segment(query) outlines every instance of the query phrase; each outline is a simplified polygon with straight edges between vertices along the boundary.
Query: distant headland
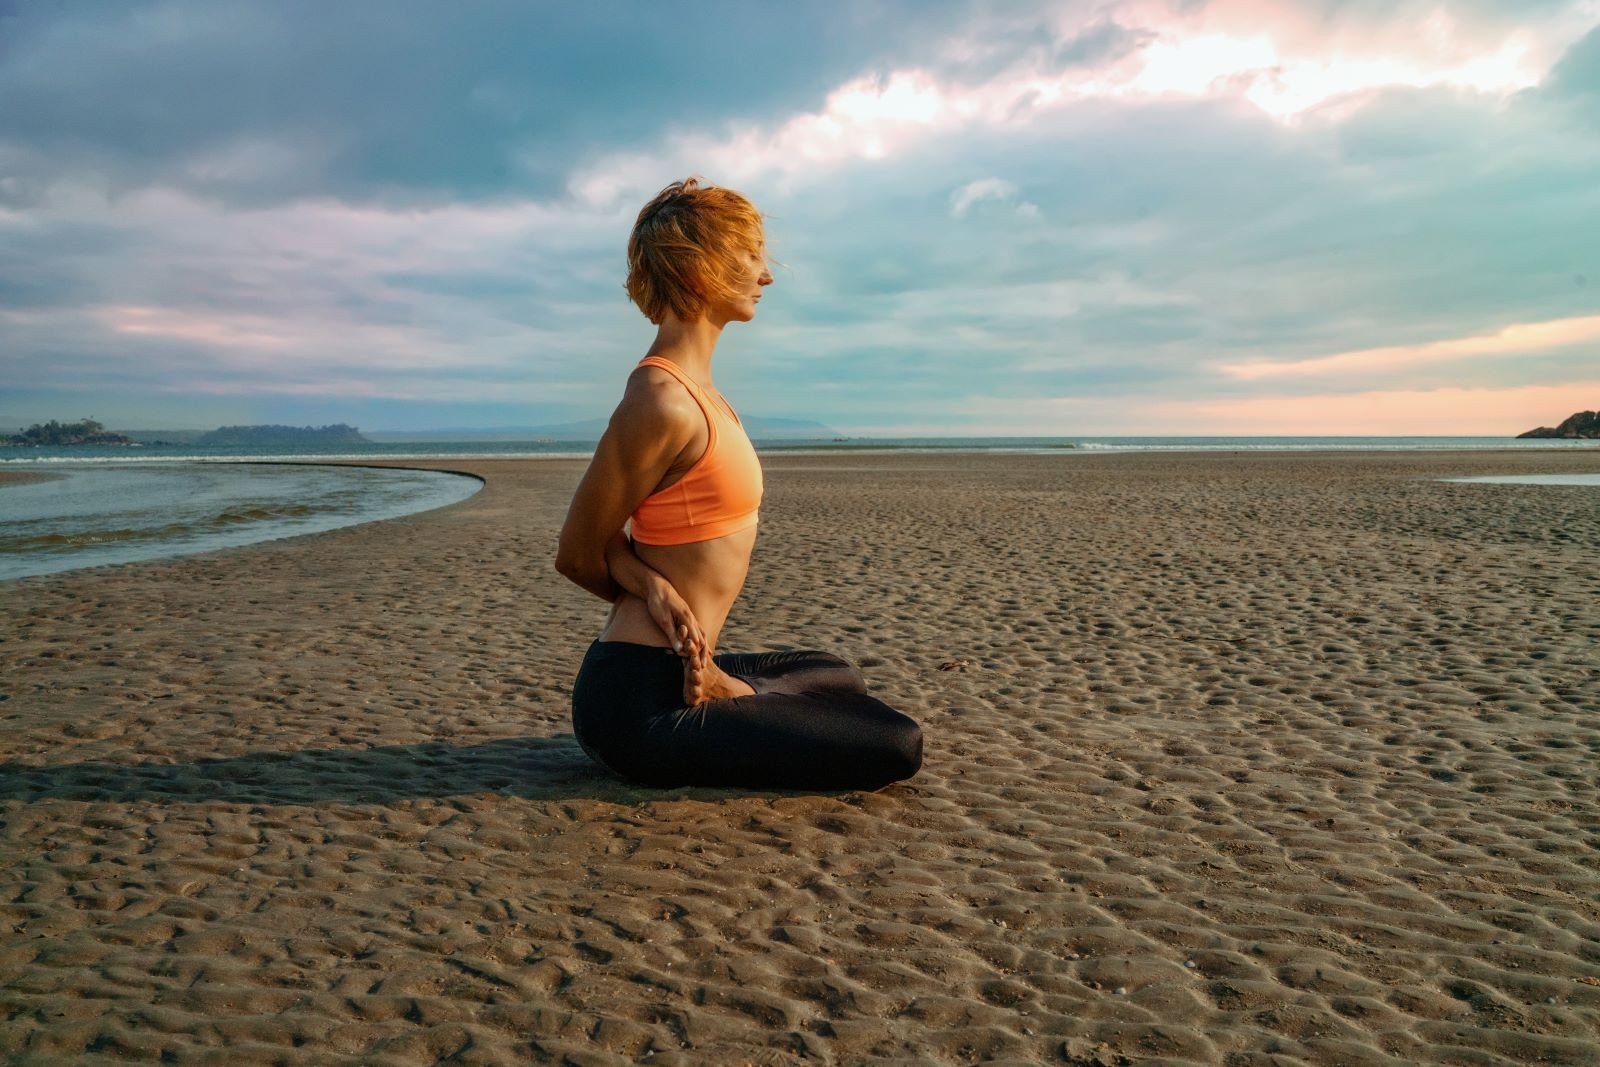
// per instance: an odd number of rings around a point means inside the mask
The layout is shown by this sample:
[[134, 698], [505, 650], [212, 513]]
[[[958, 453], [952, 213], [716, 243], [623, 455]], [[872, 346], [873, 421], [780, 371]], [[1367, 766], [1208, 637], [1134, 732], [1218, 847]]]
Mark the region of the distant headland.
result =
[[1600, 411], [1580, 411], [1572, 415], [1556, 427], [1541, 427], [1516, 435], [1520, 439], [1600, 439]]
[[0, 439], [0, 446], [19, 447], [37, 447], [71, 445], [109, 445], [132, 446], [138, 443], [123, 434], [106, 431], [102, 424], [92, 419], [86, 419], [73, 423], [62, 423], [53, 419], [46, 423], [35, 423], [20, 433]]
[[100, 446], [124, 446], [188, 444], [207, 446], [240, 446], [347, 445], [372, 443], [354, 427], [342, 423], [324, 426], [250, 425], [225, 426], [209, 432], [178, 431], [136, 432], [132, 435], [107, 431], [102, 424], [90, 418], [65, 424], [53, 419], [46, 423], [35, 423], [19, 434], [0, 437], [0, 447], [51, 447], [85, 445]]
[[317, 444], [321, 445], [364, 444], [371, 443], [355, 427], [340, 423], [319, 427], [297, 427], [282, 425], [225, 426], [200, 436], [192, 443], [203, 446], [277, 445]]

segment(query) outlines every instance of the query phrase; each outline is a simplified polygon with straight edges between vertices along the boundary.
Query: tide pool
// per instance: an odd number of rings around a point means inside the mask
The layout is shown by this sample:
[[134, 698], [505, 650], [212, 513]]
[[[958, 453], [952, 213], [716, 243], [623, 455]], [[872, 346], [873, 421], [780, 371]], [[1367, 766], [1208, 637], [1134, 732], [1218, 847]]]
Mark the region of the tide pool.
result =
[[1600, 473], [1576, 473], [1574, 474], [1547, 474], [1468, 476], [1441, 479], [1445, 481], [1467, 483], [1577, 486], [1600, 486]]
[[194, 553], [323, 531], [425, 511], [463, 501], [483, 487], [476, 477], [438, 471], [307, 464], [231, 463], [162, 463], [145, 466], [133, 464], [51, 464], [48, 480], [0, 486], [0, 580]]

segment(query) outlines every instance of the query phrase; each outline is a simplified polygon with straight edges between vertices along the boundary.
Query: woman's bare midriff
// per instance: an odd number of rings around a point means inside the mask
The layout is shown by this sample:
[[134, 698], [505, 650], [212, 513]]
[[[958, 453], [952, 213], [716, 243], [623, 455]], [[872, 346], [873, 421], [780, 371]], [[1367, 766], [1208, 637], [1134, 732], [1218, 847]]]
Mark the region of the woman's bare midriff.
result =
[[[634, 549], [639, 558], [662, 575], [687, 602], [712, 648], [716, 648], [719, 634], [745, 580], [757, 533], [756, 526], [717, 539], [680, 545], [652, 545], [634, 542]], [[643, 600], [625, 592], [613, 605], [600, 639], [667, 647], [672, 643], [652, 619]]]

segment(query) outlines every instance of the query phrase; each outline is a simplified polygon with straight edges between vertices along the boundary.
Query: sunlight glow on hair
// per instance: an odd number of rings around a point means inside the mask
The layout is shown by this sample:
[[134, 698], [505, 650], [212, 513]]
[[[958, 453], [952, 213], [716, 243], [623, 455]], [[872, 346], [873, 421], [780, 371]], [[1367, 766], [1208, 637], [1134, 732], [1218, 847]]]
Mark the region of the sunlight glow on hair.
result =
[[730, 189], [706, 184], [697, 175], [665, 186], [640, 212], [628, 243], [629, 269], [625, 286], [630, 298], [654, 325], [662, 322], [669, 311], [684, 322], [698, 320], [712, 302], [732, 300], [738, 296], [731, 284], [749, 253], [765, 251], [762, 215], [746, 197]]

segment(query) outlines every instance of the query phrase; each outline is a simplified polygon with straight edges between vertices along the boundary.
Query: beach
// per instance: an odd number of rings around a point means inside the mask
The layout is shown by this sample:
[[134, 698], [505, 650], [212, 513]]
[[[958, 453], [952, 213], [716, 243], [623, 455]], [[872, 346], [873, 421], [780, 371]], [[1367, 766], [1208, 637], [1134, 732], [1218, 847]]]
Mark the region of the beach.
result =
[[456, 459], [431, 465], [482, 475], [484, 490], [452, 507], [244, 548], [27, 578], [0, 587], [0, 1059], [18, 1063], [138, 1060], [230, 1064], [629, 1063], [1600, 1064], [1600, 489], [1446, 483], [1442, 475], [1600, 472], [1600, 450], [1562, 452], [1060, 454], [811, 454], [768, 457], [760, 542], [720, 651], [822, 647], [861, 663], [873, 691], [923, 724], [926, 764], [916, 779], [870, 794], [633, 788], [589, 763], [570, 733], [570, 683], [606, 607], [553, 572], [554, 542], [583, 461]]

